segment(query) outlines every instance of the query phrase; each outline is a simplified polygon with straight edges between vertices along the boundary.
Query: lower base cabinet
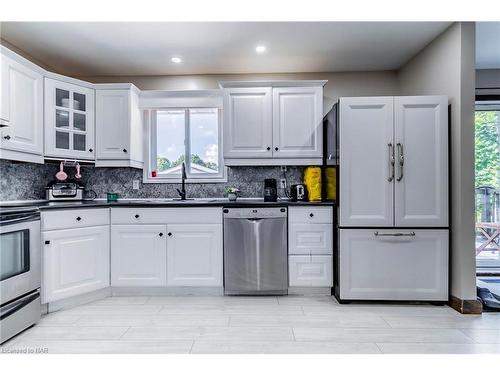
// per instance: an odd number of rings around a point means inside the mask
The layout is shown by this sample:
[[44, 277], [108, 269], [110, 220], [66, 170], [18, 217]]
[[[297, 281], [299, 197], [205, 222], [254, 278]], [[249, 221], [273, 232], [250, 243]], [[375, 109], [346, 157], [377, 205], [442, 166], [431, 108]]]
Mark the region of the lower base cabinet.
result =
[[340, 298], [347, 300], [404, 300], [427, 301], [448, 301], [448, 230], [404, 229], [340, 229], [340, 267], [339, 282]]
[[173, 224], [167, 226], [168, 232], [167, 259], [167, 284], [170, 286], [223, 286], [222, 273], [223, 263], [222, 240], [222, 224]]
[[312, 255], [289, 255], [289, 286], [294, 287], [329, 287], [333, 285], [332, 276], [332, 256]]
[[166, 264], [167, 238], [166, 225], [111, 225], [111, 241], [112, 245], [111, 254], [111, 286], [166, 286]]
[[42, 303], [47, 303], [104, 288], [109, 286], [110, 252], [109, 243], [109, 225], [92, 227], [57, 230], [43, 232], [43, 270], [42, 293]]

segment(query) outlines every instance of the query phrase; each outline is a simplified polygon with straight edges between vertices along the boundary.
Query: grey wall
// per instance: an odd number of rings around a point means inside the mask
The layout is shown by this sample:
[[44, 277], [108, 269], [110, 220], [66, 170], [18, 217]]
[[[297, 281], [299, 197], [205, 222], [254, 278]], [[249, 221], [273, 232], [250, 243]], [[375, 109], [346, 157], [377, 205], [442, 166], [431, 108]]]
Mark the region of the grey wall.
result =
[[402, 95], [444, 94], [448, 96], [452, 107], [451, 120], [451, 227], [452, 231], [451, 252], [451, 295], [466, 300], [476, 300], [475, 262], [474, 183], [474, 105], [475, 81], [475, 23], [454, 23], [401, 69], [398, 74]]
[[[96, 168], [92, 166], [83, 166], [81, 171], [82, 175], [82, 181], [87, 188], [94, 190], [99, 198], [105, 198], [107, 192], [117, 192], [123, 198], [158, 198], [177, 197], [176, 188], [180, 188], [180, 184], [142, 184], [142, 170], [131, 168]], [[53, 178], [59, 167], [55, 164], [47, 164], [43, 165], [28, 163], [22, 163], [0, 160], [0, 201], [32, 199], [44, 199], [45, 187]], [[240, 188], [242, 197], [263, 197], [263, 182], [265, 178], [275, 178], [279, 181], [283, 175], [279, 167], [233, 167], [228, 169], [228, 179], [227, 183], [188, 184], [186, 189], [189, 197], [222, 197], [227, 186]], [[286, 174], [289, 184], [302, 182], [303, 176], [303, 167], [289, 167]], [[135, 178], [141, 181], [139, 190], [132, 190], [132, 182]], [[74, 168], [65, 169], [71, 178], [75, 174]], [[280, 190], [279, 194], [283, 197], [284, 192]]]
[[308, 73], [240, 74], [222, 75], [194, 75], [172, 76], [108, 76], [76, 77], [94, 83], [108, 83], [131, 82], [141, 89], [146, 90], [183, 90], [206, 89], [217, 89], [219, 80], [302, 80], [306, 79], [315, 80], [329, 80], [324, 89], [324, 113], [326, 114], [340, 96], [365, 96], [396, 95], [399, 89], [396, 71], [383, 71], [379, 72], [342, 72]]

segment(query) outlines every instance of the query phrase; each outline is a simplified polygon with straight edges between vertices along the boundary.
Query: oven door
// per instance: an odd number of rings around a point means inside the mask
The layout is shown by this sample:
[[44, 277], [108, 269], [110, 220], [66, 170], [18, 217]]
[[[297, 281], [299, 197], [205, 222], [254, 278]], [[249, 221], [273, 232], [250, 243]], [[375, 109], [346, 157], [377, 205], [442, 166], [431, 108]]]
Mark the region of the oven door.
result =
[[33, 216], [15, 217], [9, 220], [5, 220], [0, 227], [0, 305], [3, 305], [11, 301], [35, 290], [40, 288], [41, 282], [40, 227], [40, 222], [39, 217], [32, 215]]

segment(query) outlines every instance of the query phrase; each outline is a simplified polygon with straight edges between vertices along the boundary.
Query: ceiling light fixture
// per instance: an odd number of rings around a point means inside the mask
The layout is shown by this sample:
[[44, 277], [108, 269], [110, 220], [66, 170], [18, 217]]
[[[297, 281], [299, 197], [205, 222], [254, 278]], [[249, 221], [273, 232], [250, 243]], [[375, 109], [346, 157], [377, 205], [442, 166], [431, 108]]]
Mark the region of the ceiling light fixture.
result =
[[255, 49], [257, 53], [261, 54], [265, 52], [266, 51], [266, 47], [262, 45], [260, 45], [255, 48]]
[[178, 57], [172, 57], [171, 60], [173, 63], [181, 63], [182, 61], [182, 59]]

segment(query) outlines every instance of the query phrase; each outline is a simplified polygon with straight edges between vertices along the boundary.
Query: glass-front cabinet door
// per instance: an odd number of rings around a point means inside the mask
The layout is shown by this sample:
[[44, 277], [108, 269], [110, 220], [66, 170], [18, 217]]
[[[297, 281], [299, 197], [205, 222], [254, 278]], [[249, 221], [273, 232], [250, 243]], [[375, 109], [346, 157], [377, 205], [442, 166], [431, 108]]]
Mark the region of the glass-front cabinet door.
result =
[[94, 133], [95, 129], [94, 124], [94, 90], [89, 88], [52, 79], [45, 78], [45, 155], [49, 157], [55, 157], [77, 159], [95, 159]]

